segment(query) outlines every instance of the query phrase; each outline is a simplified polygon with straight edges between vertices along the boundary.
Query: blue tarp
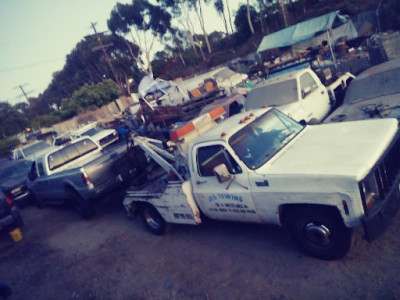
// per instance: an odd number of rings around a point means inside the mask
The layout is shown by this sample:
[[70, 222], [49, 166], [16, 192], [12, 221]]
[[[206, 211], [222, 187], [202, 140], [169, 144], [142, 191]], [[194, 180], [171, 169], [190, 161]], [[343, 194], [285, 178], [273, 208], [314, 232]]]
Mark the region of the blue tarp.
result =
[[290, 46], [303, 41], [310, 39], [319, 34], [341, 25], [349, 21], [349, 18], [336, 12], [334, 12], [306, 21], [297, 24], [271, 34], [264, 37], [257, 51], [257, 52], [261, 52], [270, 49], [285, 47]]

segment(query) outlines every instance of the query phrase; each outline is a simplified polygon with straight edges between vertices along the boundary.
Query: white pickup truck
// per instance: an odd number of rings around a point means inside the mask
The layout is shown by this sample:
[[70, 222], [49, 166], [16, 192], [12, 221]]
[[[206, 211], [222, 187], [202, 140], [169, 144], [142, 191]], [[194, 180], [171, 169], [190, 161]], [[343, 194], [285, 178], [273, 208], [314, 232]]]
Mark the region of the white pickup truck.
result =
[[277, 76], [266, 80], [256, 86], [248, 93], [245, 105], [246, 110], [261, 108], [265, 106], [276, 107], [296, 121], [312, 124], [320, 123], [332, 110], [339, 105], [343, 99], [344, 91], [351, 80], [355, 78], [352, 74], [346, 73], [336, 78], [333, 77], [329, 69], [324, 70], [320, 76], [324, 78], [325, 86], [315, 72], [310, 68], [305, 68]]
[[140, 187], [131, 186], [127, 191], [124, 204], [129, 214], [139, 212], [142, 216], [145, 224], [154, 234], [163, 234], [167, 223], [200, 224], [203, 216], [218, 220], [276, 224], [288, 227], [301, 248], [313, 256], [324, 259], [336, 259], [344, 256], [350, 248], [352, 239], [352, 228], [363, 226], [366, 240], [371, 241], [384, 231], [400, 206], [399, 184], [400, 180], [400, 140], [397, 119], [386, 119], [315, 125], [301, 125], [274, 108], [266, 108], [237, 114], [217, 124], [223, 113], [222, 107], [199, 117], [171, 133], [171, 142], [166, 143], [170, 150], [163, 149], [160, 142], [137, 136], [134, 141], [165, 171], [157, 174], [155, 167], [148, 175], [148, 184]]

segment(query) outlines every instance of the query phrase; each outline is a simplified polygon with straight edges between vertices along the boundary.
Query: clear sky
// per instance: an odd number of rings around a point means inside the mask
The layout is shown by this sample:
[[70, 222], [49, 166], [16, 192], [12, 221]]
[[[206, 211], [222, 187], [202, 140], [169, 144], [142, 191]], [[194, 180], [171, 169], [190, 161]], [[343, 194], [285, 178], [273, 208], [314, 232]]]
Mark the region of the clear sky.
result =
[[[96, 28], [98, 32], [107, 31], [107, 21], [113, 8], [117, 2], [126, 3], [130, 0], [0, 0], [0, 102], [7, 102], [13, 105], [26, 100], [19, 86], [23, 88], [29, 97], [36, 97], [45, 90], [51, 81], [53, 73], [62, 69], [65, 63], [66, 56], [70, 53], [77, 43], [87, 35], [93, 33], [91, 22], [97, 23]], [[206, 22], [209, 33], [217, 29], [224, 32], [222, 19], [216, 16], [213, 9], [206, 11], [207, 20]], [[236, 10], [239, 3], [246, 2], [241, 0], [230, 0], [231, 10]]]

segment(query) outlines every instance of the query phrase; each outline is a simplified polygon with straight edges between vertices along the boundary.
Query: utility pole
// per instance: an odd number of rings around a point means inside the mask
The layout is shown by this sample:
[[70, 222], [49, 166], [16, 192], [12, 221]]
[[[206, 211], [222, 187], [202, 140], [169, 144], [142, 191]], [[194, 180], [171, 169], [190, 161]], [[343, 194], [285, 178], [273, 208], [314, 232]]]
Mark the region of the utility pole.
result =
[[99, 46], [95, 48], [91, 49], [94, 51], [98, 49], [101, 49], [106, 60], [113, 74], [115, 80], [119, 88], [121, 93], [124, 94], [124, 90], [123, 89], [122, 84], [115, 70], [111, 60], [106, 50], [107, 47], [113, 45], [111, 44], [103, 45], [101, 38], [97, 32], [96, 28], [95, 27], [96, 23], [91, 22], [91, 25], [95, 33], [97, 41], [99, 42]]
[[25, 97], [27, 102], [29, 103], [29, 99], [27, 95], [27, 94], [32, 92], [33, 91], [25, 92], [26, 91], [22, 88], [28, 84], [22, 84], [24, 85], [19, 85], [13, 88], [15, 89], [19, 89], [17, 88], [21, 89], [21, 90], [23, 94], [24, 95], [19, 96], [22, 97], [24, 96]]

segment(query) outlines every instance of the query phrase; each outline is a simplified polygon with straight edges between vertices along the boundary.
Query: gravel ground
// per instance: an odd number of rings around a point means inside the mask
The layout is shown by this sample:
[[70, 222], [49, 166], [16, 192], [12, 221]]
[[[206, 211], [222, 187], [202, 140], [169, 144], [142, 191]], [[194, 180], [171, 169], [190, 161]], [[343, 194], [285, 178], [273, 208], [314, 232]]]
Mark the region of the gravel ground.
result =
[[147, 231], [139, 218], [131, 220], [126, 217], [121, 204], [121, 195], [113, 195], [98, 205], [98, 212], [94, 218], [86, 221], [81, 219], [71, 210], [64, 208], [48, 207], [41, 210], [34, 207], [25, 207], [22, 212], [25, 223], [22, 242], [14, 243], [7, 234], [0, 235], [0, 280], [7, 282], [14, 292], [9, 300], [18, 299], [396, 299], [400, 299], [400, 213], [395, 219], [388, 231], [374, 243], [370, 244], [362, 240], [360, 231], [356, 231], [352, 249], [344, 259], [336, 261], [323, 261], [308, 256], [301, 252], [284, 229], [278, 227], [213, 221], [207, 220], [200, 226], [172, 226], [164, 236], [154, 236]]

